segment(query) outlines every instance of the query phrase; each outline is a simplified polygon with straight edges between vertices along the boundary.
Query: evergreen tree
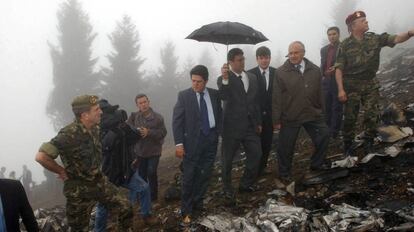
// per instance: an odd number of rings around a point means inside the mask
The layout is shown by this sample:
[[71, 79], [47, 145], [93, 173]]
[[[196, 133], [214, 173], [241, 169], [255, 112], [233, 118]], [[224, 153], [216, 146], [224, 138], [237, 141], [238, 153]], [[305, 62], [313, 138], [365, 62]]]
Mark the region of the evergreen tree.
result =
[[201, 54], [199, 60], [198, 64], [199, 64], [203, 65], [207, 67], [209, 72], [209, 80], [207, 84], [208, 86], [213, 88], [217, 88], [217, 84], [216, 84], [218, 76], [220, 75], [222, 75], [217, 73], [218, 68], [214, 66], [214, 63], [212, 57], [210, 53], [206, 48]]
[[108, 36], [114, 49], [107, 57], [110, 63], [110, 69], [103, 69], [107, 82], [106, 87], [105, 85], [103, 96], [108, 99], [110, 103], [119, 104], [124, 109], [130, 112], [136, 109], [134, 101], [134, 97], [139, 93], [145, 89], [145, 84], [142, 77], [144, 72], [139, 71], [144, 61], [144, 59], [139, 56], [140, 47], [139, 38], [139, 34], [134, 24], [129, 16], [125, 15], [121, 21], [117, 23], [115, 30]]
[[171, 132], [172, 112], [174, 106], [177, 99], [177, 95], [180, 87], [177, 69], [178, 69], [178, 58], [175, 53], [175, 45], [170, 41], [160, 50], [161, 66], [158, 71], [156, 80], [152, 89], [155, 94], [152, 96], [152, 100], [150, 99], [155, 110], [159, 112], [163, 115], [165, 123], [168, 133], [166, 142], [172, 142]]
[[53, 81], [54, 87], [49, 97], [47, 107], [47, 114], [51, 119], [55, 129], [59, 128], [71, 121], [74, 117], [71, 111], [70, 103], [74, 96], [82, 94], [93, 94], [96, 90], [96, 76], [93, 71], [97, 58], [91, 58], [92, 53], [91, 46], [96, 36], [89, 21], [89, 16], [83, 11], [80, 3], [76, 0], [69, 0], [61, 4], [60, 8], [57, 14], [58, 20], [58, 47], [49, 43], [50, 51], [53, 67]]
[[[357, 3], [356, 0], [338, 0], [335, 5], [333, 9], [333, 13], [332, 16], [334, 20], [333, 21], [333, 25], [331, 26], [335, 26], [339, 27], [341, 36], [341, 40], [342, 40], [349, 36], [348, 29], [346, 24], [345, 21], [348, 15], [352, 13], [356, 10]], [[324, 43], [325, 46], [328, 43]]]
[[183, 68], [179, 75], [178, 76], [178, 84], [179, 82], [178, 90], [180, 91], [189, 88], [191, 84], [190, 76], [190, 72], [192, 68], [196, 65], [193, 59], [189, 56], [186, 60], [183, 66]]

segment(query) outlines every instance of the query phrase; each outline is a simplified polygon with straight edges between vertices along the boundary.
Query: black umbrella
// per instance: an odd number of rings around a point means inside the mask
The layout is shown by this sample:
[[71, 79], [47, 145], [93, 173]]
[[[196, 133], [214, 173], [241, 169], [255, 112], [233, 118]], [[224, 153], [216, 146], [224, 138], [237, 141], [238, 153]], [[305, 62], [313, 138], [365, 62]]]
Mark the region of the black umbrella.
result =
[[256, 44], [268, 40], [262, 33], [244, 24], [236, 22], [231, 22], [228, 21], [224, 22], [218, 22], [205, 25], [191, 33], [186, 39], [191, 39], [199, 41], [219, 43], [227, 45], [234, 44]]

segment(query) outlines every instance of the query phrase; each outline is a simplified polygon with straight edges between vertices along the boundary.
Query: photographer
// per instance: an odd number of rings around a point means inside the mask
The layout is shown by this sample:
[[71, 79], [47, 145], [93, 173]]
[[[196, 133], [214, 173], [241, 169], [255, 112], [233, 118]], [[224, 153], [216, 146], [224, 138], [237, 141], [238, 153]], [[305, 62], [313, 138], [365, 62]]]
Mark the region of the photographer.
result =
[[[120, 110], [118, 105], [110, 105], [107, 100], [103, 99], [98, 102], [103, 112], [101, 124], [102, 158], [103, 158], [102, 167], [102, 171], [113, 184], [129, 189], [129, 199], [132, 204], [136, 202], [138, 193], [140, 202], [142, 218], [145, 224], [151, 225], [156, 223], [156, 219], [151, 214], [151, 202], [149, 186], [139, 175], [138, 171], [139, 159], [133, 154], [133, 146], [137, 140], [141, 138], [140, 133], [134, 128], [126, 124], [127, 114], [124, 110]], [[96, 211], [95, 231], [106, 231], [106, 225], [108, 213], [104, 206], [98, 203]]]

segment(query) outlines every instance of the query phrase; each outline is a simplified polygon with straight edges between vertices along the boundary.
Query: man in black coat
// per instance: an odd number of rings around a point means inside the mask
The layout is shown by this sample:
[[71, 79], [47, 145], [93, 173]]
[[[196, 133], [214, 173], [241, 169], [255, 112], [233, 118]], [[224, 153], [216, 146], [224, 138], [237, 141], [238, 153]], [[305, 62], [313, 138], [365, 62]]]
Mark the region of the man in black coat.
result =
[[338, 90], [336, 81], [335, 76], [335, 70], [334, 66], [336, 59], [336, 55], [339, 45], [340, 41], [339, 40], [340, 32], [338, 27], [330, 27], [327, 31], [328, 38], [329, 44], [320, 49], [321, 61], [320, 68], [323, 76], [322, 81], [322, 85], [324, 94], [325, 106], [325, 112], [326, 122], [330, 130], [330, 134], [332, 138], [336, 138], [340, 130], [343, 113], [343, 104], [339, 101], [338, 96]]
[[181, 210], [183, 218], [183, 223], [187, 224], [191, 222], [191, 216], [195, 210], [203, 210], [203, 199], [208, 187], [208, 183], [212, 170], [217, 150], [219, 130], [221, 118], [221, 103], [218, 91], [210, 88], [205, 88], [208, 81], [208, 71], [206, 67], [202, 65], [196, 65], [190, 72], [192, 87], [179, 92], [177, 102], [174, 108], [172, 125], [176, 149], [176, 156], [183, 159], [183, 174], [182, 187]]
[[262, 131], [260, 137], [261, 141], [262, 155], [259, 168], [259, 175], [266, 174], [265, 170], [267, 166], [268, 159], [272, 146], [273, 133], [272, 120], [272, 90], [273, 82], [275, 74], [275, 68], [270, 66], [271, 56], [271, 52], [269, 48], [263, 46], [256, 49], [256, 60], [259, 65], [247, 71], [254, 74], [255, 74], [257, 78], [258, 82], [258, 93], [261, 112], [262, 120]]
[[0, 179], [0, 195], [4, 216], [6, 227], [8, 232], [15, 232], [20, 231], [19, 222], [19, 218], [21, 217], [25, 227], [28, 232], [35, 232], [39, 231], [37, 222], [34, 215], [26, 194], [24, 189], [20, 181], [8, 179]]
[[223, 131], [222, 136], [223, 140], [222, 147], [223, 151], [222, 158], [222, 168], [223, 188], [226, 198], [233, 199], [233, 188], [231, 182], [232, 161], [241, 143], [246, 151], [245, 169], [239, 185], [239, 192], [253, 192], [257, 190], [255, 184], [258, 174], [259, 165], [262, 153], [261, 149], [260, 140], [261, 126], [262, 122], [260, 110], [260, 106], [258, 102], [258, 88], [257, 77], [253, 74], [244, 71], [245, 60], [243, 51], [238, 48], [233, 48], [228, 52], [227, 59], [230, 66], [230, 71], [225, 63], [222, 69], [222, 76], [219, 77], [217, 82], [222, 100], [224, 101], [223, 118]]

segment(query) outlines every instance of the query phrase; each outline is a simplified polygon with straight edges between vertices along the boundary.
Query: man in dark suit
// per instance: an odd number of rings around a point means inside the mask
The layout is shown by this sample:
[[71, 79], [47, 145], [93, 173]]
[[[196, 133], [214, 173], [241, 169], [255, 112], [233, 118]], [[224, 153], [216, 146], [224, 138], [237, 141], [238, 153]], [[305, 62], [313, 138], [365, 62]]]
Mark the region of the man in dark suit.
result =
[[260, 110], [260, 106], [258, 102], [258, 88], [257, 77], [253, 74], [244, 71], [244, 55], [242, 50], [238, 48], [233, 48], [228, 52], [227, 59], [230, 66], [230, 72], [226, 63], [222, 69], [222, 76], [219, 77], [217, 82], [222, 100], [224, 101], [223, 118], [223, 131], [222, 136], [223, 140], [222, 147], [223, 151], [222, 158], [222, 173], [224, 192], [226, 198], [233, 199], [234, 192], [231, 182], [232, 161], [241, 142], [246, 152], [245, 169], [239, 185], [239, 192], [253, 192], [257, 190], [255, 184], [258, 174], [259, 165], [262, 153], [260, 143], [261, 123], [262, 123]]
[[[39, 231], [37, 222], [36, 220], [24, 189], [20, 181], [8, 179], [0, 179], [0, 195], [2, 210], [4, 214], [5, 224], [8, 232], [13, 232], [20, 231], [19, 222], [19, 218], [21, 217], [25, 227], [28, 232], [35, 232]], [[2, 225], [0, 223], [0, 231]], [[1, 208], [0, 211], [0, 218], [1, 216]]]
[[196, 65], [190, 72], [192, 87], [178, 93], [178, 99], [173, 112], [173, 133], [176, 146], [176, 156], [183, 159], [183, 174], [182, 187], [181, 210], [184, 224], [190, 224], [193, 211], [199, 211], [203, 209], [203, 197], [207, 190], [217, 150], [218, 139], [221, 116], [221, 102], [219, 96], [218, 91], [210, 88], [205, 88], [208, 81], [208, 71], [206, 67], [202, 65]]
[[338, 27], [330, 27], [327, 31], [328, 41], [329, 39], [329, 44], [320, 49], [321, 63], [320, 67], [322, 74], [322, 85], [324, 94], [325, 106], [325, 111], [326, 122], [329, 128], [331, 137], [336, 138], [340, 130], [343, 112], [343, 107], [342, 103], [338, 100], [338, 90], [335, 77], [335, 70], [334, 66], [336, 59], [336, 55], [339, 45], [340, 41], [339, 40], [340, 32]]
[[260, 137], [261, 141], [262, 155], [259, 168], [259, 175], [266, 174], [265, 170], [267, 166], [268, 159], [272, 146], [273, 131], [272, 124], [272, 91], [273, 81], [276, 69], [270, 66], [271, 56], [271, 52], [269, 48], [263, 46], [256, 49], [256, 59], [258, 66], [249, 70], [248, 72], [255, 74], [258, 80], [258, 93], [262, 119], [262, 131]]

